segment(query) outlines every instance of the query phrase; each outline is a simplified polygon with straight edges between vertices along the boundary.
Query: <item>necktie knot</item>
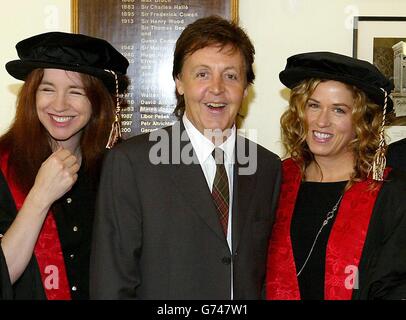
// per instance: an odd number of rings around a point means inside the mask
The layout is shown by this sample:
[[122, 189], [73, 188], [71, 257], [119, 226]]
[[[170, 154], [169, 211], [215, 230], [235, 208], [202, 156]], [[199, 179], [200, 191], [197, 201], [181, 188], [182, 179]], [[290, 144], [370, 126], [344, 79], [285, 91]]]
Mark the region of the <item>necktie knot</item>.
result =
[[212, 153], [212, 157], [214, 158], [216, 165], [223, 164], [224, 164], [224, 151], [220, 148], [215, 148]]

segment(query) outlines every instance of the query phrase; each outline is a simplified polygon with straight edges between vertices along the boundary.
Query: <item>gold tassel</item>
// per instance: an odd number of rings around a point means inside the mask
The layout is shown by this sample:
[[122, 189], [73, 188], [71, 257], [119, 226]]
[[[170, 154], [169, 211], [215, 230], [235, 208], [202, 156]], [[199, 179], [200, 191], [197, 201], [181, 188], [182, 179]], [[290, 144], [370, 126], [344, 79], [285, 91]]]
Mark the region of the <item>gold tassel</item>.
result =
[[117, 142], [121, 140], [121, 117], [120, 113], [121, 109], [119, 97], [119, 91], [118, 80], [117, 76], [115, 72], [111, 70], [104, 70], [113, 74], [115, 79], [116, 93], [116, 102], [115, 119], [112, 125], [111, 131], [109, 137], [106, 147], [107, 149], [111, 149]]
[[109, 137], [106, 147], [107, 149], [111, 149], [117, 142], [121, 140], [121, 120], [119, 116], [119, 114], [116, 114], [114, 122], [113, 122]]
[[384, 171], [386, 167], [386, 150], [385, 131], [384, 133], [385, 128], [387, 101], [388, 94], [385, 90], [381, 88], [385, 94], [383, 114], [383, 118], [380, 130], [380, 140], [378, 149], [376, 151], [373, 162], [372, 169], [373, 175], [373, 179], [377, 181], [383, 181], [384, 177]]
[[373, 169], [373, 179], [377, 181], [383, 181], [384, 173], [385, 167], [386, 169], [386, 164], [385, 149], [380, 147], [379, 147], [374, 157], [373, 166], [372, 171]]

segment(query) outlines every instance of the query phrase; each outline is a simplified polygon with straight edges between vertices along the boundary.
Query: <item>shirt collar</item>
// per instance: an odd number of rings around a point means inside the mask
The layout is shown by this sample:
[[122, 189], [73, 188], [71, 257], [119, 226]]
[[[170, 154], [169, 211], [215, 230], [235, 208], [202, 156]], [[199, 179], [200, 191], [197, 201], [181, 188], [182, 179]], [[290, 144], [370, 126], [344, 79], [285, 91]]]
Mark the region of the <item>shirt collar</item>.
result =
[[[215, 145], [200, 132], [192, 123], [187, 117], [185, 113], [182, 118], [184, 125], [193, 147], [196, 153], [198, 159], [200, 163], [204, 163], [212, 153], [215, 147]], [[236, 128], [235, 123], [231, 129], [231, 133], [224, 143], [222, 143], [218, 148], [222, 149], [225, 155], [225, 163], [234, 163], [234, 154], [236, 135]]]

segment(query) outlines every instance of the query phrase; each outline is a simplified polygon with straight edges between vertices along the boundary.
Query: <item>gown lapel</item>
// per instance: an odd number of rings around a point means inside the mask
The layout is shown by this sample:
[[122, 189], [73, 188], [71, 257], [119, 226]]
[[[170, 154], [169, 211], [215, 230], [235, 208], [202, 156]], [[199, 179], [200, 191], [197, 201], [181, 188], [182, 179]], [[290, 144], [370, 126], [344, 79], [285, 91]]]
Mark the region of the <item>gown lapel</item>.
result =
[[276, 216], [276, 220], [272, 232], [268, 254], [266, 281], [266, 298], [269, 300], [300, 300], [300, 295], [296, 273], [296, 269], [291, 242], [290, 233], [291, 221], [301, 181], [301, 176], [299, 168], [291, 159], [283, 161], [282, 170], [282, 177], [283, 177]]
[[[325, 272], [325, 290], [324, 292], [326, 300], [350, 300], [354, 289], [358, 289], [358, 284], [359, 274], [358, 269], [368, 230], [370, 221], [377, 196], [383, 183], [379, 183], [378, 187], [371, 191], [371, 187], [372, 180], [369, 179], [364, 181], [356, 183], [345, 193], [343, 198], [327, 244]], [[390, 170], [386, 169], [384, 177], [386, 177]]]
[[[34, 248], [34, 254], [38, 265], [45, 294], [48, 300], [71, 300], [70, 289], [62, 249], [54, 216], [51, 209], [47, 214]], [[8, 154], [4, 154], [0, 160], [0, 166], [7, 183], [16, 206], [18, 212], [23, 205], [26, 195], [14, 181], [8, 169]]]

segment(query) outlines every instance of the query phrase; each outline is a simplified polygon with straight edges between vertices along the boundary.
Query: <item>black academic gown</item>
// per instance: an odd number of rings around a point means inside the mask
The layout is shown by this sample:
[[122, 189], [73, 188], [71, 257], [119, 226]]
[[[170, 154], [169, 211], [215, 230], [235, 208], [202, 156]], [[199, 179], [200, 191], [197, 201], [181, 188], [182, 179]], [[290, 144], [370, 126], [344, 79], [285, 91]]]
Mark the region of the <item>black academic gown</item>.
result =
[[389, 145], [388, 149], [387, 158], [387, 164], [392, 167], [406, 172], [406, 138], [402, 139]]
[[[91, 181], [82, 168], [79, 172], [79, 177], [73, 188], [54, 204], [52, 208], [55, 218], [63, 253], [68, 280], [71, 290], [71, 298], [80, 300], [88, 299], [89, 295], [88, 285], [89, 279], [89, 267], [91, 232], [93, 221], [95, 200], [97, 189], [96, 182]], [[44, 300], [46, 298], [37, 261], [34, 254], [26, 268], [21, 276], [13, 285], [12, 299], [21, 300]], [[15, 204], [6, 181], [2, 173], [0, 171], [0, 233], [4, 234], [13, 222], [17, 212]]]
[[394, 170], [388, 175], [388, 180], [384, 183], [376, 201], [370, 223], [359, 267], [360, 272], [359, 277], [360, 286], [359, 290], [354, 290], [352, 300], [383, 299], [406, 299], [406, 190], [406, 173]]
[[12, 289], [8, 271], [4, 256], [0, 245], [0, 300], [8, 299], [12, 299]]
[[[358, 266], [358, 284], [352, 291], [349, 298], [356, 300], [393, 299], [406, 299], [406, 174], [398, 170], [392, 170], [382, 185], [374, 204]], [[273, 237], [270, 246], [270, 256], [268, 260], [267, 299], [300, 299], [298, 288], [292, 279], [296, 276], [297, 271], [290, 261], [289, 248], [286, 244], [292, 240], [286, 238], [286, 233], [290, 234], [290, 222], [286, 223], [287, 215], [285, 209], [283, 219], [277, 217], [275, 226], [272, 233]], [[292, 194], [288, 199], [286, 192], [293, 189], [287, 189], [282, 188], [281, 198], [285, 201], [279, 203], [279, 210], [284, 203], [294, 200]], [[332, 270], [337, 271], [340, 267], [340, 254], [335, 262], [332, 257], [326, 265], [333, 266]], [[328, 285], [328, 290], [332, 290], [336, 284], [331, 281]], [[289, 188], [296, 182], [295, 175], [290, 184]], [[353, 201], [364, 201], [360, 198]], [[285, 178], [286, 180], [286, 171], [284, 171]], [[276, 237], [277, 231], [280, 236]], [[336, 247], [340, 245], [335, 243]]]
[[380, 192], [377, 197], [370, 222], [359, 266], [359, 289], [353, 289], [352, 300], [395, 299], [406, 299], [406, 203], [405, 199], [406, 191], [406, 176], [399, 171], [393, 170], [388, 177], [388, 181], [384, 183]]

